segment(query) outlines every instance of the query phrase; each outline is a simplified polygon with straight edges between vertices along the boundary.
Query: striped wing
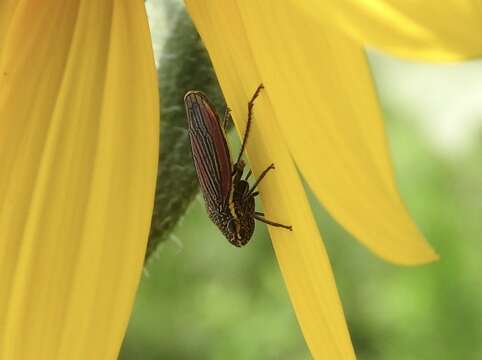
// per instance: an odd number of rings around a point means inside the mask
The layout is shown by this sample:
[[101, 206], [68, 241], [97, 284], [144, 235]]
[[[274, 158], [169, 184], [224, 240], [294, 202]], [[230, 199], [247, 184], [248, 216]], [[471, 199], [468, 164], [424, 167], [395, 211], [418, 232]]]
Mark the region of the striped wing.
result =
[[220, 124], [219, 118], [214, 108], [204, 94], [198, 91], [189, 91], [184, 98], [188, 122], [188, 130], [192, 148], [192, 152], [195, 166], [203, 194], [206, 201], [214, 206], [219, 207], [220, 204], [226, 204], [229, 199], [232, 183], [232, 168], [229, 150], [226, 140], [224, 132]]

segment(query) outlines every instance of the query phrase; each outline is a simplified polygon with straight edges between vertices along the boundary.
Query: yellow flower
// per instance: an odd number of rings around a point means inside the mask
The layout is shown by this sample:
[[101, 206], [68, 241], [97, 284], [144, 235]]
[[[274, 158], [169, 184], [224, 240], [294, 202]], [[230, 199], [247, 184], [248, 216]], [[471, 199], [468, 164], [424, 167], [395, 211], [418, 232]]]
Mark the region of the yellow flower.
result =
[[[342, 225], [377, 255], [396, 264], [413, 265], [431, 261], [438, 258], [410, 220], [397, 192], [389, 159], [380, 110], [363, 46], [367, 44], [399, 55], [432, 60], [455, 59], [482, 54], [482, 9], [477, 1], [452, 1], [442, 6], [436, 1], [375, 0], [367, 1], [330, 0], [292, 1], [262, 1], [186, 0], [188, 10], [208, 50], [223, 91], [239, 130], [243, 131], [246, 119], [246, 103], [257, 84], [264, 83], [266, 91], [256, 104], [254, 123], [247, 150], [255, 174], [274, 161], [277, 173], [266, 178], [260, 189], [267, 218], [294, 225], [292, 232], [269, 228], [273, 244], [301, 329], [313, 356], [322, 359], [350, 359], [354, 355], [327, 255], [313, 220], [297, 171], [297, 167], [321, 202]], [[454, 28], [454, 18], [464, 25]]]
[[[1, 0], [0, 13], [0, 359], [115, 359], [122, 341], [143, 262], [152, 209], [157, 160], [158, 114], [156, 77], [143, 1], [126, 0], [43, 0]], [[296, 2], [188, 0], [188, 8], [210, 52], [224, 92], [240, 130], [244, 129], [247, 98], [261, 81], [267, 89], [257, 103], [248, 152], [255, 173], [273, 161], [278, 170], [262, 184], [263, 204], [268, 217], [294, 225], [294, 232], [270, 229], [274, 246], [299, 321], [310, 350], [315, 358], [342, 359], [354, 357], [332, 273], [295, 167], [295, 163], [316, 194], [336, 219], [379, 256], [400, 264], [420, 264], [437, 258], [407, 216], [396, 190], [387, 153], [380, 112], [361, 43], [368, 44], [401, 55], [432, 60], [454, 59], [480, 55], [481, 11], [478, 1], [450, 0], [442, 6], [436, 1], [405, 2], [393, 0], [362, 2], [336, 0]], [[454, 18], [464, 25], [454, 28]]]
[[39, 359], [115, 359], [124, 335], [143, 263], [152, 210], [158, 151], [158, 94], [149, 32], [143, 1], [61, 1], [55, 0], [35, 1], [1, 0], [0, 5], [0, 334], [0, 360]]

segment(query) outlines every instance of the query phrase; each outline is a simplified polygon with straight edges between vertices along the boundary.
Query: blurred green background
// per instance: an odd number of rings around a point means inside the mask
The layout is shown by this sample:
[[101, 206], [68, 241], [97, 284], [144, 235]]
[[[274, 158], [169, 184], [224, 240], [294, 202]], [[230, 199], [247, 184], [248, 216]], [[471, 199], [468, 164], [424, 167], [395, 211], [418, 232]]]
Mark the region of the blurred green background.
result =
[[[370, 58], [383, 108], [399, 190], [414, 220], [441, 257], [440, 262], [416, 268], [397, 267], [379, 260], [342, 229], [310, 194], [312, 207], [331, 260], [358, 359], [482, 359], [482, 269], [480, 257], [482, 248], [482, 100], [482, 62], [438, 66], [407, 63], [370, 51]], [[143, 276], [120, 359], [310, 359], [288, 298], [265, 226], [259, 223], [251, 244], [241, 249], [232, 247], [208, 219], [201, 201], [194, 201], [189, 211], [170, 239], [163, 244]], [[154, 27], [163, 17], [149, 8]], [[237, 135], [230, 134], [232, 147], [240, 146]]]

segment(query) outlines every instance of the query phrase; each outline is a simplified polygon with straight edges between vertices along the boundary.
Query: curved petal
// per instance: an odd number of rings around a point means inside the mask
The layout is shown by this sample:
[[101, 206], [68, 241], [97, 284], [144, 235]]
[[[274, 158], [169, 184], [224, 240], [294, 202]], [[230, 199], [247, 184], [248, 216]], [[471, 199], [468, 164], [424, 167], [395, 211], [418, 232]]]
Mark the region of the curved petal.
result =
[[266, 2], [249, 5], [245, 2], [240, 7], [253, 54], [264, 83], [269, 90], [276, 118], [289, 146], [291, 153], [304, 176], [322, 203], [343, 226], [380, 257], [399, 264], [416, 264], [434, 260], [436, 256], [411, 221], [397, 193], [389, 160], [381, 115], [365, 55], [359, 46], [336, 31], [321, 29], [319, 25], [296, 8], [289, 6], [273, 6]]
[[324, 26], [337, 27], [354, 38], [358, 43], [377, 48], [400, 57], [437, 62], [458, 60], [482, 56], [482, 3], [478, 0], [447, 0], [443, 2], [435, 0], [420, 0], [416, 1], [398, 0], [372, 0], [368, 1], [350, 0], [331, 0], [325, 1], [313, 0], [299, 1], [291, 0], [293, 5], [301, 8]]
[[[329, 262], [306, 199], [303, 188], [276, 121], [271, 103], [271, 88], [267, 87], [257, 100], [255, 106], [255, 116], [247, 147], [247, 151], [254, 171], [257, 175], [273, 161], [277, 169], [267, 176], [261, 185], [261, 190], [264, 208], [268, 218], [293, 225], [293, 232], [275, 228], [269, 228], [280, 267], [303, 334], [312, 353], [315, 358], [338, 359], [353, 359], [354, 355]], [[257, 70], [253, 55], [246, 37], [246, 30], [236, 3], [229, 1], [205, 1], [193, 0], [187, 2], [189, 11], [209, 51], [225, 96], [231, 109], [238, 129], [244, 129], [247, 113], [247, 103], [257, 85], [263, 80]]]
[[0, 72], [3, 76], [0, 91], [0, 295], [0, 359], [111, 359], [116, 357], [129, 317], [143, 262], [152, 208], [157, 164], [158, 108], [156, 76], [144, 4], [138, 1], [19, 1], [10, 23], [0, 64]]

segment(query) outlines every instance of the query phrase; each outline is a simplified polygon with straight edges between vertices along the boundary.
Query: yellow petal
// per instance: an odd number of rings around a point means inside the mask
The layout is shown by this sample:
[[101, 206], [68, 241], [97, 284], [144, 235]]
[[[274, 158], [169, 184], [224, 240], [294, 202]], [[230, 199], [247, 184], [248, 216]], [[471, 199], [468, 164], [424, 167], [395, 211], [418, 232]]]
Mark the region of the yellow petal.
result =
[[480, 0], [422, 0], [418, 1], [396, 0], [372, 0], [368, 1], [348, 0], [330, 0], [326, 1], [312, 0], [300, 1], [290, 0], [294, 5], [304, 9], [308, 15], [313, 17], [324, 26], [337, 27], [355, 38], [360, 44], [374, 47], [398, 56], [420, 60], [437, 61], [447, 61], [478, 57], [482, 56], [482, 6]]
[[[276, 228], [269, 228], [273, 243], [283, 276], [300, 325], [307, 343], [314, 357], [322, 359], [353, 359], [354, 355], [337, 292], [330, 265], [294, 164], [290, 156], [274, 114], [271, 99], [271, 90], [268, 86], [257, 100], [255, 106], [255, 116], [247, 147], [250, 163], [256, 174], [273, 162], [277, 168], [266, 177], [260, 187], [266, 216], [273, 220], [293, 225], [293, 232]], [[231, 109], [238, 129], [244, 131], [247, 113], [247, 103], [257, 85], [264, 80], [258, 71], [255, 60], [259, 54], [252, 52], [246, 36], [246, 27], [241, 18], [238, 6], [233, 1], [205, 1], [193, 0], [187, 1], [188, 9], [209, 51], [224, 94]]]
[[19, 3], [9, 24], [0, 64], [0, 226], [0, 359], [115, 359], [126, 327], [143, 262], [152, 208], [157, 164], [158, 108], [156, 76], [143, 1], [83, 1], [31, 0]]
[[279, 125], [297, 165], [322, 203], [341, 224], [374, 252], [385, 259], [400, 264], [416, 264], [434, 260], [436, 256], [409, 218], [396, 190], [388, 154], [381, 115], [365, 55], [360, 47], [338, 32], [321, 28], [317, 23], [292, 6], [272, 6], [264, 2], [240, 6], [246, 30], [257, 67], [268, 90]]
[[2, 51], [4, 47], [4, 39], [8, 30], [11, 19], [13, 14], [14, 8], [17, 2], [14, 0], [2, 0], [0, 3], [0, 60], [2, 55]]

